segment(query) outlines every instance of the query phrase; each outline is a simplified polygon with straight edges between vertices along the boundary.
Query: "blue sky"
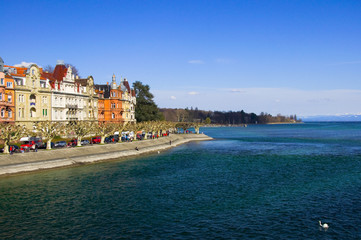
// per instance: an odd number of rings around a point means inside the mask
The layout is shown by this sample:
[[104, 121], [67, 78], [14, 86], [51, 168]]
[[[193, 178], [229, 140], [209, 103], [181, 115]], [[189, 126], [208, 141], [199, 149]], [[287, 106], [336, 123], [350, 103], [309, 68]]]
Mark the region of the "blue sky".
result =
[[41, 66], [52, 65], [59, 59], [77, 66], [82, 76], [92, 75], [98, 84], [110, 82], [114, 72], [118, 79], [126, 76], [129, 82], [140, 81], [150, 86], [159, 107], [183, 108], [190, 107], [208, 110], [242, 110], [255, 113], [266, 112], [273, 114], [296, 114], [300, 116], [346, 114], [361, 114], [361, 1], [278, 1], [218, 1], [176, 0], [160, 1], [13, 1], [0, 0], [2, 9], [0, 30], [4, 37], [0, 38], [1, 50], [0, 55], [6, 64], [13, 65], [23, 62], [34, 62]]

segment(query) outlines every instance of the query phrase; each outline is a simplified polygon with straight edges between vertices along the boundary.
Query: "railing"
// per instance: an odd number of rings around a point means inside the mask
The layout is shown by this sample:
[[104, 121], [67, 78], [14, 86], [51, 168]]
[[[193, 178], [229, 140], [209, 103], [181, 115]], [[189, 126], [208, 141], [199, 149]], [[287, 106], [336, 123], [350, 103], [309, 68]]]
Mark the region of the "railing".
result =
[[77, 109], [78, 107], [78, 105], [74, 104], [66, 104], [66, 108], [70, 108]]

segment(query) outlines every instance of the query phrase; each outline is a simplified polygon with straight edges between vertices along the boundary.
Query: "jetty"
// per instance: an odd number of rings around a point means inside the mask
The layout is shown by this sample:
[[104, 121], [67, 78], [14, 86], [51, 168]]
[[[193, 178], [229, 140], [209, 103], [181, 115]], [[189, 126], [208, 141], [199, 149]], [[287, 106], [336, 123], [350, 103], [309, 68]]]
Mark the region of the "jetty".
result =
[[40, 151], [36, 152], [18, 153], [10, 155], [0, 154], [0, 175], [10, 175], [14, 174], [41, 170], [55, 168], [92, 163], [102, 161], [118, 159], [154, 152], [165, 150], [179, 145], [193, 141], [197, 141], [212, 140], [212, 138], [203, 134], [173, 134], [169, 136], [156, 139], [151, 139], [129, 142], [123, 142], [112, 144], [106, 144], [102, 145], [98, 144], [72, 148], [65, 148]]

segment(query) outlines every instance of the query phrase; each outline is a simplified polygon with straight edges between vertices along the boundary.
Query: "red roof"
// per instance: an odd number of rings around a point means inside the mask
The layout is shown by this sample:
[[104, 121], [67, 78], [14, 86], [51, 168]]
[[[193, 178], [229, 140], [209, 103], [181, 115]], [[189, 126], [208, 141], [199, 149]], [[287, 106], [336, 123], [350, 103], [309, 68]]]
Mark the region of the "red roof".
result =
[[64, 77], [65, 77], [67, 73], [67, 69], [65, 65], [59, 65], [61, 64], [57, 65], [56, 66], [52, 75], [53, 75], [54, 78], [59, 81], [62, 81]]
[[130, 87], [128, 81], [124, 81], [124, 85], [127, 89], [130, 94], [131, 92]]

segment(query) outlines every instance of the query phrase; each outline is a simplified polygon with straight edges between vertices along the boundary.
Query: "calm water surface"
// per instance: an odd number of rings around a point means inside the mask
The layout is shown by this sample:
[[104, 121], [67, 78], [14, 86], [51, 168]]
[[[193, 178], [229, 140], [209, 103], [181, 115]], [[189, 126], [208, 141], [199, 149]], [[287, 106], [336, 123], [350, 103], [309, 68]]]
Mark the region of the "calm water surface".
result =
[[[361, 123], [309, 123], [296, 125], [249, 126], [245, 128], [202, 128], [203, 132], [215, 138], [211, 141], [186, 144], [163, 153], [124, 161], [95, 164], [79, 167], [48, 171], [4, 178], [0, 178], [0, 239], [361, 239]], [[318, 227], [318, 219], [331, 225], [327, 232]]]

